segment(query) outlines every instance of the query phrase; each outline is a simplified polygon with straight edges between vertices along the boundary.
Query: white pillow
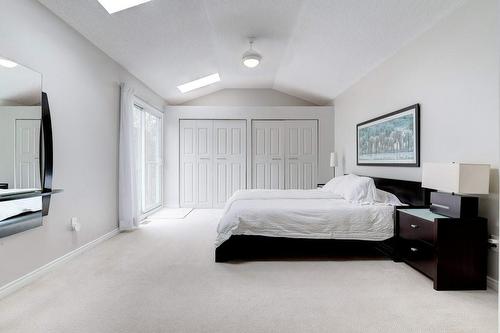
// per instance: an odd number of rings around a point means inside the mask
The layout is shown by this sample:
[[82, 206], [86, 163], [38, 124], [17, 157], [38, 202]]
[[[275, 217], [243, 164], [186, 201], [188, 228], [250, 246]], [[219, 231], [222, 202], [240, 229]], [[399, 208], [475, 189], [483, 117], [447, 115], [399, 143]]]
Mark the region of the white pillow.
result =
[[338, 188], [341, 188], [343, 183], [348, 182], [352, 182], [355, 178], [359, 177], [357, 175], [349, 174], [348, 175], [340, 176], [333, 178], [322, 187], [323, 190], [329, 191], [335, 193], [336, 193]]
[[328, 182], [323, 188], [325, 190], [330, 191], [342, 197], [349, 202], [358, 203], [366, 203], [371, 204], [376, 202], [376, 188], [373, 179], [368, 177], [362, 177], [350, 174], [345, 176], [337, 177]]
[[380, 203], [383, 203], [396, 206], [403, 206], [406, 204], [403, 204], [394, 194], [378, 189], [376, 191], [376, 201]]
[[358, 177], [351, 182], [346, 182], [344, 187], [342, 189], [342, 195], [344, 198], [346, 200], [353, 203], [368, 204], [372, 204], [375, 202], [376, 194], [376, 188], [373, 179], [368, 177]]

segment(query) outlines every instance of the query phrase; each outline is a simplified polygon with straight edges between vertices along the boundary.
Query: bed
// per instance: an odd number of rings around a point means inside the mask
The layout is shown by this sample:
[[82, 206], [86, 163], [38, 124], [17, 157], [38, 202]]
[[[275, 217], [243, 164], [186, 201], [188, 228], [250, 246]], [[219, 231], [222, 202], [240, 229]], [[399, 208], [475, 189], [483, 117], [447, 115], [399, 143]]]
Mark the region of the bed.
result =
[[35, 197], [33, 198], [28, 198], [10, 201], [4, 201], [0, 202], [0, 225], [4, 221], [20, 215], [42, 211], [42, 202], [41, 197]]
[[[30, 213], [37, 212], [42, 210], [42, 202], [39, 196], [34, 198], [26, 198], [8, 201], [0, 201], [0, 223], [11, 218], [25, 214]], [[0, 189], [0, 198], [8, 198], [12, 196], [38, 191], [38, 189]]]
[[[387, 204], [352, 202], [335, 193], [319, 190], [291, 190], [271, 191], [247, 190], [236, 193], [228, 202], [218, 226], [218, 235], [216, 240], [215, 258], [216, 262], [240, 259], [248, 260], [275, 257], [321, 257], [348, 254], [366, 254], [374, 252], [390, 255], [394, 229], [394, 211], [399, 205]], [[419, 182], [379, 178], [371, 178], [377, 189], [394, 194], [399, 200], [401, 205], [424, 206], [429, 204], [430, 191], [422, 188]]]

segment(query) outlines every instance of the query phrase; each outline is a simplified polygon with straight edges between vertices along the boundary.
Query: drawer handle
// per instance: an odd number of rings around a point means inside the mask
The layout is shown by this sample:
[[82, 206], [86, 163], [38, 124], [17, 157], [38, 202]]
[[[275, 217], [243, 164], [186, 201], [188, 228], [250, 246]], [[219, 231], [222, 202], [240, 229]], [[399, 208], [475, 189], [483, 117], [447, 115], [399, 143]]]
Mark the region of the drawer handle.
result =
[[419, 228], [419, 226], [414, 224], [409, 225], [411, 226], [411, 228], [415, 229]]
[[414, 247], [410, 247], [410, 250], [413, 252], [418, 252], [418, 249]]
[[218, 157], [215, 159], [220, 160], [226, 160], [226, 158], [224, 157]]
[[272, 160], [281, 160], [281, 158], [272, 158]]

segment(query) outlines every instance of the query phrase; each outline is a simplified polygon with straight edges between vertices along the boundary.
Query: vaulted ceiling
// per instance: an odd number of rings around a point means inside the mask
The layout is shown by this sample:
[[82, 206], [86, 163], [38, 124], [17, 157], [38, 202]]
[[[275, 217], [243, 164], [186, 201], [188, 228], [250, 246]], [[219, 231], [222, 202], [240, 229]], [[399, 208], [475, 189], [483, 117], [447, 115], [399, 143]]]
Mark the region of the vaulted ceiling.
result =
[[[414, 38], [452, 11], [463, 4], [465, 0], [157, 0], [111, 15], [95, 0], [38, 0], [170, 103], [177, 104], [226, 88], [272, 88], [320, 104], [327, 103]], [[178, 92], [177, 85], [211, 74], [220, 72], [222, 82], [184, 94]], [[255, 49], [264, 56], [261, 65], [253, 70], [241, 65], [241, 57], [248, 47], [247, 36], [256, 36]]]

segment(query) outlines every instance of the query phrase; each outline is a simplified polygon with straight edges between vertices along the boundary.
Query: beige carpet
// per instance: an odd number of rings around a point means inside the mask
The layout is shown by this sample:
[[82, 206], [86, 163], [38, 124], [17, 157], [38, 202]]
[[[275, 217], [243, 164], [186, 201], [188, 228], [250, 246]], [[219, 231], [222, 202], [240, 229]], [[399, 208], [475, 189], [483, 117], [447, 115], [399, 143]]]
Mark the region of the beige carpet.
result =
[[428, 279], [404, 264], [387, 261], [323, 261], [253, 262], [234, 264], [215, 264], [213, 260], [213, 243], [219, 210], [194, 210], [185, 220], [158, 220], [145, 225], [138, 231], [121, 234], [67, 263], [16, 293], [0, 301], [0, 332], [92, 332], [326, 332], [452, 332], [473, 332], [488, 333], [497, 331], [497, 294], [492, 291], [451, 292], [436, 292]]
[[190, 208], [164, 208], [148, 217], [147, 220], [162, 219], [183, 219], [194, 209]]

